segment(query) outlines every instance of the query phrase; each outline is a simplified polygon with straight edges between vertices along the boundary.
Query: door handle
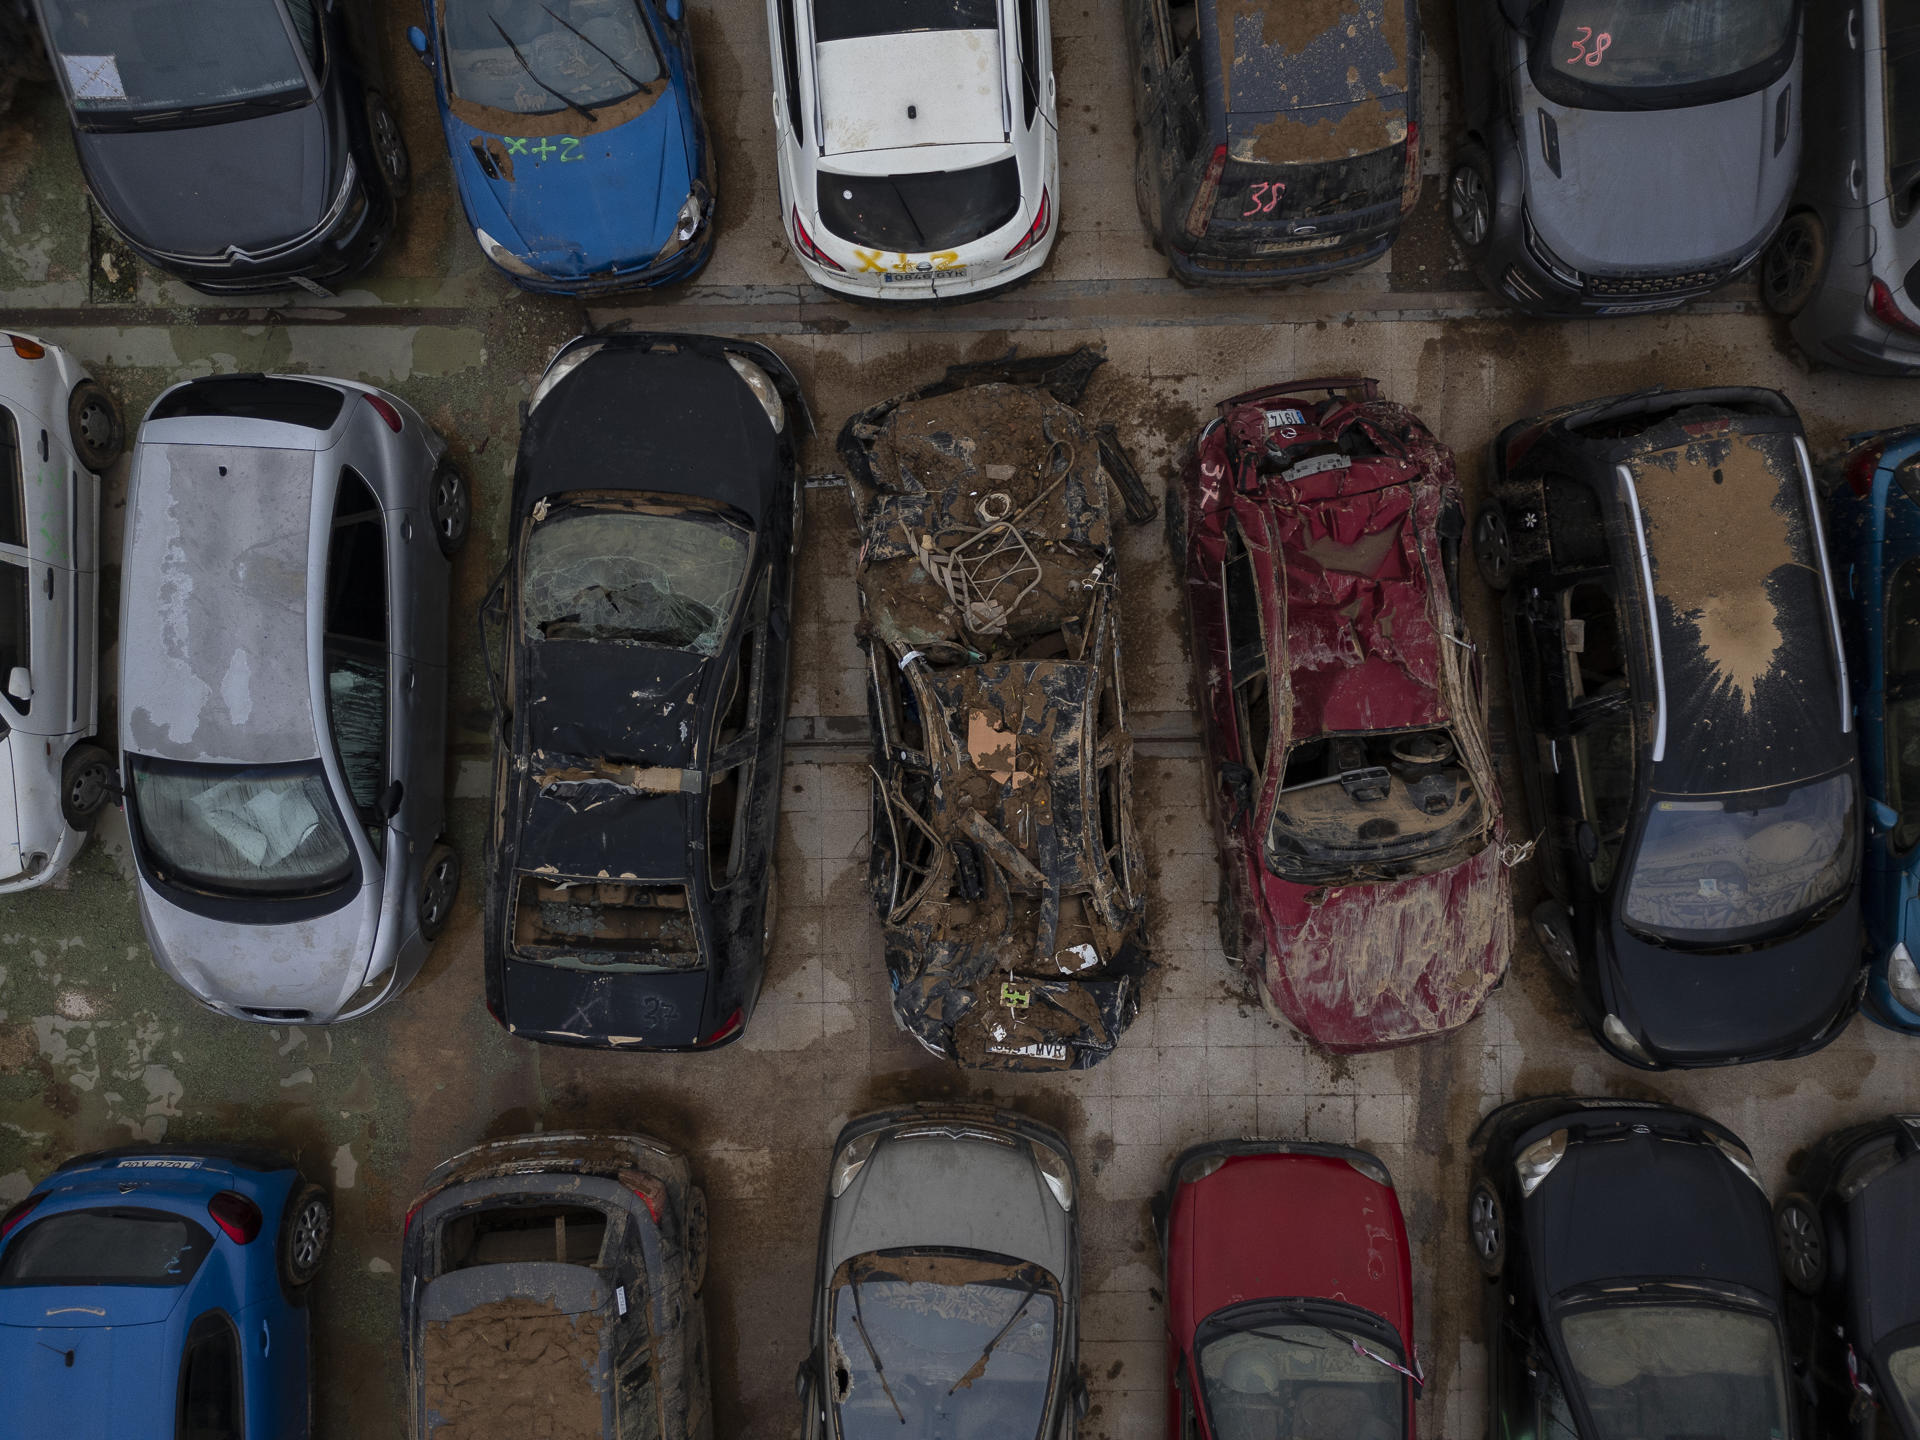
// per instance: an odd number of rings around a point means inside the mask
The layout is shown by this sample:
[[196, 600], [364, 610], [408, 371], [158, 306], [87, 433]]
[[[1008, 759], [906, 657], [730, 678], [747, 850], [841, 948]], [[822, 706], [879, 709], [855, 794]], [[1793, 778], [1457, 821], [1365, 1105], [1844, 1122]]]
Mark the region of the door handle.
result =
[[267, 1321], [263, 1320], [260, 1323], [260, 1352], [263, 1357], [269, 1356], [271, 1351], [271, 1340], [269, 1327]]
[[54, 577], [52, 567], [47, 567], [44, 576], [44, 589], [46, 597], [51, 601], [54, 591]]
[[1849, 10], [1847, 21], [1847, 39], [1850, 48], [1858, 50], [1859, 46], [1858, 24], [1859, 12], [1857, 7]]

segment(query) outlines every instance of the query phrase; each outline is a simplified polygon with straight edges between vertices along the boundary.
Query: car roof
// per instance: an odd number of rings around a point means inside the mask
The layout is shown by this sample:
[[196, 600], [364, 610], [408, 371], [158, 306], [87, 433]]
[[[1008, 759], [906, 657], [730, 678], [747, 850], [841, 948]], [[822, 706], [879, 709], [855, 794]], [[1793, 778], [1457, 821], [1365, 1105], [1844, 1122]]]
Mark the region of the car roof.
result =
[[914, 169], [944, 169], [940, 146], [974, 143], [1002, 144], [1008, 137], [1001, 31], [927, 30], [835, 40], [815, 46], [815, 80], [821, 110], [824, 153], [829, 157], [848, 153], [913, 147], [921, 152]]
[[[214, 437], [200, 443], [140, 443], [130, 488], [123, 634], [121, 638], [123, 733], [131, 749], [161, 758], [235, 764], [309, 761], [320, 753], [309, 676], [309, 566], [316, 467], [312, 448], [286, 449], [219, 441], [227, 425], [258, 431], [265, 422], [191, 421]], [[186, 422], [167, 422], [174, 434]]]
[[[1409, 53], [1414, 33], [1406, 0], [1219, 0], [1200, 6], [1196, 55], [1208, 94], [1230, 115], [1276, 115], [1287, 131], [1279, 146], [1291, 160], [1324, 160], [1367, 151], [1404, 136], [1410, 74]], [[1399, 135], [1385, 133], [1395, 125]]]

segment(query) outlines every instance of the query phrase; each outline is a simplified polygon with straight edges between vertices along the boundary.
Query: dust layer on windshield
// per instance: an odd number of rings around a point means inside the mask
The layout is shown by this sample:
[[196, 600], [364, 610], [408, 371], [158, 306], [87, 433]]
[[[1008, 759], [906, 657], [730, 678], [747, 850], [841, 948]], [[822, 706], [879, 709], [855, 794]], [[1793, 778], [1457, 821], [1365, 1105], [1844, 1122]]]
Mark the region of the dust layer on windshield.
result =
[[1223, 1335], [1205, 1344], [1200, 1361], [1211, 1428], [1218, 1440], [1271, 1440], [1275, 1437], [1338, 1435], [1353, 1440], [1392, 1440], [1401, 1433], [1402, 1377], [1376, 1359], [1360, 1354], [1349, 1340], [1318, 1326], [1274, 1324]]
[[1563, 1322], [1563, 1334], [1581, 1390], [1595, 1420], [1597, 1440], [1624, 1440], [1647, 1435], [1747, 1436], [1786, 1435], [1789, 1429], [1778, 1334], [1767, 1318], [1709, 1306], [1627, 1304], [1574, 1313]]
[[527, 543], [521, 604], [523, 632], [527, 641], [578, 640], [643, 643], [684, 649], [708, 656], [718, 653], [737, 602], [748, 559], [748, 542], [740, 528], [718, 519], [618, 511], [586, 511], [535, 522]]
[[[629, 121], [647, 108], [663, 89], [664, 70], [650, 32], [634, 0], [455, 0], [445, 6], [443, 19], [447, 78], [454, 105], [505, 113], [467, 119], [493, 130], [509, 117], [554, 117], [568, 133], [589, 133]], [[512, 134], [534, 133], [516, 121]]]

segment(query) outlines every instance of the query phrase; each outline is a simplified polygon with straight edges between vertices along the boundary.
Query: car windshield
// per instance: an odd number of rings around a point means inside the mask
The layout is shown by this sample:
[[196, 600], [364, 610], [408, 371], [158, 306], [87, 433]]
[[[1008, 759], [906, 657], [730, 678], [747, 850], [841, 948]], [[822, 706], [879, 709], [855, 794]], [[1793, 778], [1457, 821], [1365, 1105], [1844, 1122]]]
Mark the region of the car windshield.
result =
[[73, 106], [81, 122], [118, 116], [132, 118], [247, 102], [297, 104], [309, 95], [308, 81], [283, 12], [272, 0], [47, 0], [42, 9]]
[[885, 176], [857, 176], [819, 172], [817, 195], [822, 222], [830, 232], [854, 244], [899, 253], [931, 253], [970, 243], [1006, 225], [1018, 214], [1021, 202], [1019, 169], [1012, 157], [982, 166], [956, 171], [935, 171]]
[[218, 893], [264, 897], [291, 897], [325, 893], [349, 881], [355, 870], [355, 852], [330, 795], [320, 762], [246, 767], [163, 762], [137, 755], [131, 757], [134, 809], [146, 856], [165, 882]]
[[1533, 71], [1551, 96], [1549, 73], [1575, 85], [1630, 98], [1637, 92], [1660, 92], [1665, 99], [1686, 91], [1722, 92], [1779, 64], [1798, 38], [1798, 0], [1553, 0], [1533, 54]]
[[494, 109], [530, 115], [615, 104], [662, 77], [664, 67], [636, 0], [445, 0], [442, 19], [447, 83], [455, 97]]
[[1393, 1440], [1404, 1433], [1404, 1378], [1378, 1356], [1402, 1363], [1396, 1350], [1370, 1336], [1359, 1341], [1366, 1354], [1354, 1348], [1357, 1338], [1314, 1324], [1273, 1323], [1229, 1330], [1203, 1342], [1197, 1357], [1211, 1430], [1215, 1440], [1271, 1440], [1284, 1436], [1338, 1436], [1345, 1440]]
[[1792, 1429], [1779, 1337], [1773, 1322], [1762, 1315], [1702, 1304], [1637, 1302], [1584, 1309], [1565, 1315], [1560, 1328], [1574, 1370], [1573, 1382], [1595, 1423], [1590, 1440], [1640, 1440], [1647, 1436], [1679, 1436], [1735, 1440], [1788, 1436]]
[[625, 511], [570, 511], [534, 524], [525, 549], [521, 623], [528, 642], [560, 639], [640, 643], [684, 649], [708, 656], [717, 654], [728, 630], [747, 567], [750, 543], [743, 529], [716, 516], [672, 515]]
[[0, 1286], [129, 1285], [179, 1286], [191, 1279], [211, 1247], [211, 1233], [190, 1219], [162, 1211], [119, 1207], [65, 1212], [37, 1220], [19, 1232], [0, 1256]]
[[1844, 772], [1793, 787], [1700, 798], [1656, 794], [1639, 840], [1622, 908], [1627, 924], [1653, 938], [1698, 945], [1736, 943], [1787, 932], [1852, 887], [1857, 863], [1855, 776]]
[[1883, 1366], [1893, 1391], [1892, 1402], [1904, 1416], [1909, 1434], [1920, 1433], [1920, 1341], [1886, 1352]]
[[1000, 22], [996, 0], [814, 0], [814, 42], [821, 43], [862, 37], [939, 30], [995, 30]]
[[903, 1435], [951, 1440], [977, 1436], [1003, 1440], [1035, 1440], [1045, 1417], [1054, 1378], [1059, 1287], [1053, 1276], [1039, 1266], [973, 1252], [885, 1252], [854, 1257], [835, 1273], [831, 1300], [833, 1412], [839, 1440], [896, 1440]]

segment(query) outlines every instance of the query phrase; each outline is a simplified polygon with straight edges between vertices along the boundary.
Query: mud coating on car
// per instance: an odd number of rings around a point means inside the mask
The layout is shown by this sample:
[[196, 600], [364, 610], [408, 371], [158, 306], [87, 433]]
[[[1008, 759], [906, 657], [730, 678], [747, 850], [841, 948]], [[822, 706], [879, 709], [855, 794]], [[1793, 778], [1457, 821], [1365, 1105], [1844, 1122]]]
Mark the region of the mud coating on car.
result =
[[[1256, 0], [1227, 0], [1215, 10], [1223, 100], [1228, 113], [1269, 111], [1346, 102], [1355, 112], [1370, 107], [1353, 104], [1379, 92], [1403, 92], [1408, 85], [1406, 8], [1401, 0], [1306, 0], [1290, 5], [1261, 4]], [[1328, 159], [1350, 154], [1320, 124], [1301, 120], [1303, 134], [1324, 136], [1316, 151], [1293, 153], [1285, 158], [1301, 160]], [[1201, 7], [1203, 25], [1208, 7]]]
[[1131, 815], [1132, 745], [1122, 705], [1117, 604], [1106, 486], [1098, 439], [1072, 406], [1101, 357], [1087, 350], [1008, 365], [959, 368], [935, 385], [854, 416], [839, 437], [863, 541], [857, 572], [875, 732], [871, 887], [885, 929], [896, 1019], [930, 1051], [981, 1068], [1039, 1070], [1084, 1067], [1107, 1055], [1137, 1011], [1147, 961], [1141, 857]]
[[[599, 1440], [604, 1435], [601, 1390], [608, 1382], [601, 1350], [601, 1318], [595, 1313], [567, 1314], [550, 1301], [530, 1296], [489, 1302], [425, 1327], [424, 1364], [429, 1435], [456, 1440], [518, 1440], [535, 1433], [561, 1440]], [[577, 1370], [580, 1383], [566, 1384], [562, 1379]]]

